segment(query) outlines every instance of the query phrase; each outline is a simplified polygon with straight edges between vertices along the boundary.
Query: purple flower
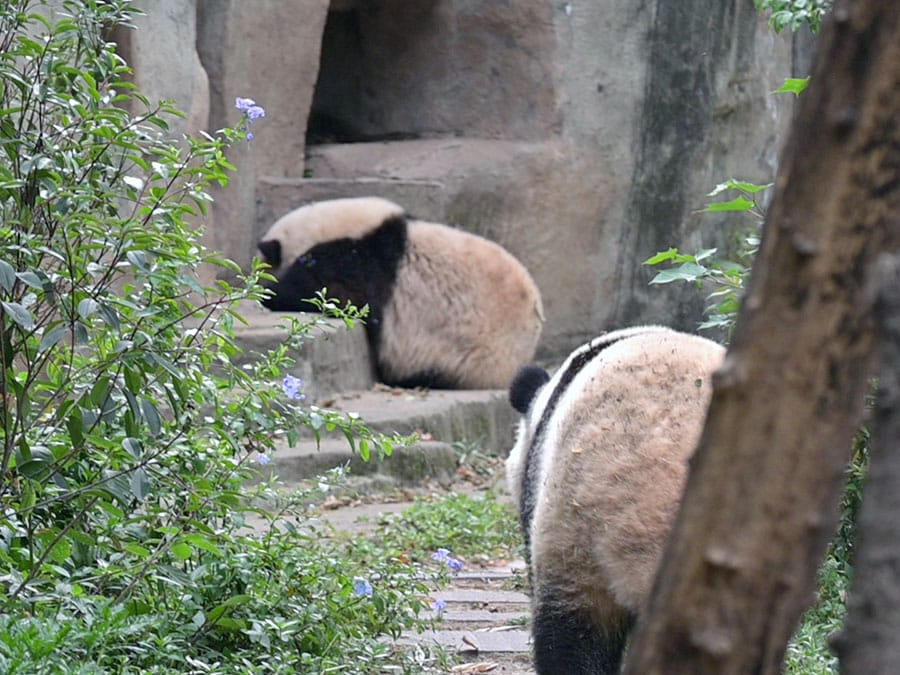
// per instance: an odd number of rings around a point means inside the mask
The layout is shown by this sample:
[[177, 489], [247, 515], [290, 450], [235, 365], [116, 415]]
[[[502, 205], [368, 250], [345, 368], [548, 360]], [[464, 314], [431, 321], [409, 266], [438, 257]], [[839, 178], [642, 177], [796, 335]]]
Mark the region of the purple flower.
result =
[[237, 97], [235, 100], [235, 107], [243, 113], [245, 117], [244, 122], [240, 128], [246, 133], [247, 140], [253, 140], [254, 134], [249, 130], [250, 126], [255, 120], [265, 116], [267, 111], [261, 106], [257, 105], [253, 98]]
[[289, 374], [285, 376], [282, 386], [285, 394], [290, 400], [305, 400], [306, 396], [300, 392], [303, 383], [301, 379]]
[[436, 599], [432, 604], [432, 608], [439, 617], [444, 610], [446, 606], [446, 601], [441, 599]]
[[256, 458], [256, 462], [261, 465], [266, 465], [271, 461], [271, 457], [267, 455], [259, 452]]
[[368, 580], [362, 577], [354, 577], [353, 582], [353, 591], [356, 596], [371, 596], [373, 593], [373, 589]]
[[258, 105], [254, 105], [247, 108], [244, 112], [248, 117], [250, 121], [253, 121], [260, 118], [265, 117], [266, 113], [264, 108]]
[[249, 109], [256, 106], [256, 103], [253, 99], [241, 97], [237, 97], [235, 100], [235, 107], [239, 110], [246, 113]]
[[445, 548], [440, 548], [432, 555], [432, 559], [438, 562], [446, 563], [449, 568], [455, 572], [457, 572], [463, 568], [463, 562], [450, 556], [450, 551]]

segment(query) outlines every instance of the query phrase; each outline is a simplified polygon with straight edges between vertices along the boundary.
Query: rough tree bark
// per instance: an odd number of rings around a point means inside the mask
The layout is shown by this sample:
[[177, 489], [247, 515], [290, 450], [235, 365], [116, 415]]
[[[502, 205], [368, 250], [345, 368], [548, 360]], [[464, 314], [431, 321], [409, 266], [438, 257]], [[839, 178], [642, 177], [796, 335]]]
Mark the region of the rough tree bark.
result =
[[634, 635], [625, 672], [643, 675], [779, 673], [785, 646], [800, 615], [814, 598], [815, 572], [836, 525], [843, 475], [853, 436], [863, 416], [865, 394], [877, 347], [873, 315], [873, 268], [879, 251], [896, 252], [900, 243], [900, 17], [895, 0], [838, 0], [822, 33], [810, 87], [800, 97], [797, 117], [783, 156], [751, 284], [725, 364], [717, 376], [707, 424], [692, 465], [685, 496], [646, 614]]
[[900, 258], [891, 257], [884, 264], [890, 268], [885, 277], [877, 313], [882, 345], [882, 364], [879, 370], [879, 390], [873, 423], [873, 433], [870, 444], [869, 471], [858, 528], [857, 548], [854, 564], [854, 585], [848, 601], [848, 613], [845, 628], [835, 642], [843, 675], [865, 675], [900, 672], [900, 532], [900, 393]]

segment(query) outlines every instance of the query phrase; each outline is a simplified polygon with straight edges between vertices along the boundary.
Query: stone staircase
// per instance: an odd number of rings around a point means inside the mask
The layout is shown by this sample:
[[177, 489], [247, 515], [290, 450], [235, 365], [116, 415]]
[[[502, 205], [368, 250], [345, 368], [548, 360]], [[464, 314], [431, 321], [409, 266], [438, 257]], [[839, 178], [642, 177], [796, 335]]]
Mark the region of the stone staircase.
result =
[[[418, 434], [420, 440], [411, 447], [397, 448], [390, 457], [364, 462], [341, 434], [324, 434], [319, 443], [309, 434], [294, 447], [280, 446], [264, 469], [288, 487], [313, 478], [334, 467], [347, 465], [363, 491], [410, 489], [437, 484], [450, 489], [461, 489], [457, 473], [461, 451], [470, 446], [505, 456], [511, 446], [516, 415], [507, 400], [506, 391], [429, 391], [396, 389], [376, 384], [363, 328], [349, 330], [339, 320], [321, 320], [321, 324], [302, 348], [290, 373], [303, 380], [302, 390], [310, 403], [326, 409], [358, 414], [371, 429], [385, 433]], [[521, 576], [524, 564], [519, 561], [496, 568], [468, 568], [456, 576], [451, 586], [435, 596], [447, 603], [439, 629], [428, 633], [403, 635], [401, 645], [432, 640], [459, 654], [465, 662], [452, 673], [501, 673], [505, 675], [529, 675], [531, 671], [527, 628], [528, 598], [523, 593], [506, 589], [510, 579]], [[239, 328], [237, 338], [246, 361], [284, 341], [288, 324], [297, 314], [277, 313], [250, 306], [240, 308], [249, 325]], [[376, 498], [322, 512], [322, 516], [340, 531], [359, 532], [375, 526], [382, 514], [401, 510], [409, 504], [395, 501], [384, 503]]]

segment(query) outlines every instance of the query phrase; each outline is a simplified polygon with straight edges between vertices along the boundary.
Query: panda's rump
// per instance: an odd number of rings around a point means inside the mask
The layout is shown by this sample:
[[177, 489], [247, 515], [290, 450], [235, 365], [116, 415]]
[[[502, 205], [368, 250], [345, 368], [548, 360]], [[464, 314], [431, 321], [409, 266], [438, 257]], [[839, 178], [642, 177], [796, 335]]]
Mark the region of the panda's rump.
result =
[[[710, 374], [721, 360], [722, 350], [701, 338], [656, 334], [629, 338], [602, 351], [572, 382], [572, 391], [552, 426], [553, 457], [546, 457], [535, 513], [532, 552], [537, 566], [579, 570], [573, 584], [602, 581], [622, 607], [639, 612], [650, 587], [683, 490], [689, 458], [699, 439], [711, 393]], [[577, 554], [578, 566], [569, 566], [569, 557]]]

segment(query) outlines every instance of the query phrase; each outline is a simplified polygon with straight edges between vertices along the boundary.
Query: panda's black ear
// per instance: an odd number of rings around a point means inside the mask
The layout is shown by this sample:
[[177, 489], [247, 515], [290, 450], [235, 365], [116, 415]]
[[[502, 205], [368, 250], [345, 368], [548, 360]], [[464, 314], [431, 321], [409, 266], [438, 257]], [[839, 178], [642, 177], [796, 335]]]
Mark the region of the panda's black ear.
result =
[[512, 381], [509, 391], [509, 399], [513, 408], [520, 413], [525, 414], [528, 410], [538, 390], [549, 381], [550, 377], [546, 371], [538, 366], [529, 365], [521, 367]]
[[276, 240], [265, 240], [259, 242], [257, 246], [263, 257], [264, 261], [272, 267], [277, 268], [281, 266], [281, 258], [282, 254], [280, 241]]

